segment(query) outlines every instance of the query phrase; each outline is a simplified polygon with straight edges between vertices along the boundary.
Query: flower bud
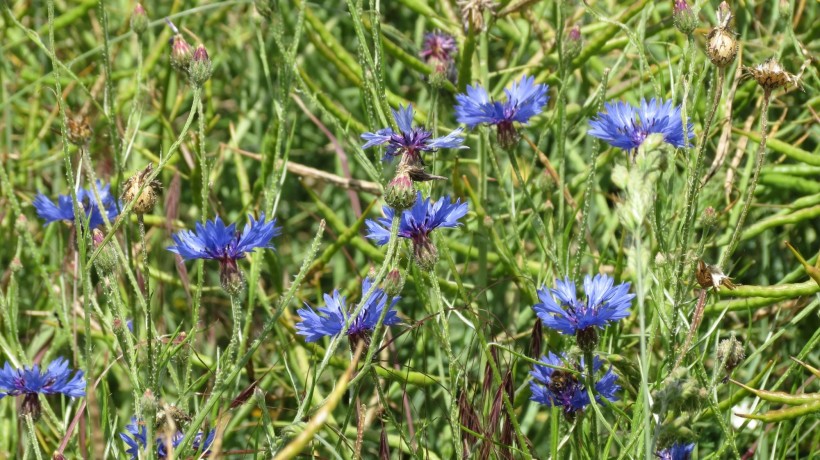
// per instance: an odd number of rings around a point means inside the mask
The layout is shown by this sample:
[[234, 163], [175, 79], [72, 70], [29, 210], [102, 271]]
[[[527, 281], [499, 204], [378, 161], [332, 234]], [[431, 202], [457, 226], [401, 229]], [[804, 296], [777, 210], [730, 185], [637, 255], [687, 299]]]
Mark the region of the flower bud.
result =
[[454, 61], [454, 57], [457, 52], [457, 48], [455, 40], [451, 35], [440, 32], [433, 32], [425, 35], [420, 57], [433, 69], [430, 79], [430, 83], [435, 87], [440, 87], [447, 80], [455, 80], [456, 72]]
[[718, 346], [717, 355], [717, 359], [722, 365], [726, 372], [728, 377], [732, 372], [745, 358], [745, 354], [742, 343], [735, 338], [734, 334], [727, 339], [723, 339]]
[[411, 179], [408, 173], [400, 170], [394, 178], [390, 182], [387, 187], [385, 194], [385, 202], [391, 207], [398, 211], [401, 211], [412, 207], [416, 200], [416, 192]]
[[693, 10], [689, 6], [686, 0], [674, 0], [673, 13], [673, 21], [676, 28], [682, 33], [686, 35], [691, 35], [697, 26], [698, 22], [697, 16]]
[[193, 57], [193, 51], [189, 45], [181, 34], [177, 34], [173, 37], [173, 41], [170, 60], [172, 67], [182, 72], [187, 72]]
[[[149, 163], [143, 170], [135, 174], [126, 181], [123, 187], [122, 199], [127, 203], [135, 200], [132, 210], [138, 214], [145, 214], [149, 213], [153, 210], [162, 191], [162, 186], [161, 182], [153, 179], [150, 183], [146, 182], [153, 172], [153, 165]], [[142, 187], [142, 193], [139, 192]]]
[[135, 7], [131, 16], [130, 23], [131, 30], [139, 36], [146, 30], [149, 22], [146, 12], [143, 6], [139, 2]]
[[701, 222], [704, 227], [708, 229], [714, 228], [717, 224], [718, 218], [716, 210], [712, 206], [708, 206], [703, 212], [701, 218]]
[[579, 55], [582, 49], [583, 45], [580, 28], [578, 25], [574, 25], [567, 33], [563, 44], [564, 48], [563, 52], [565, 60], [570, 61]]
[[158, 402], [154, 394], [150, 389], [146, 389], [141, 399], [142, 407], [145, 419], [152, 420], [157, 411], [158, 407]]
[[195, 51], [189, 68], [189, 76], [192, 82], [196, 86], [201, 86], [209, 79], [212, 74], [212, 63], [204, 46], [200, 44]]
[[[112, 247], [106, 244], [94, 260], [94, 265], [102, 276], [106, 276], [115, 272], [117, 267], [117, 255]], [[94, 250], [98, 249], [102, 244], [105, 238], [105, 236], [102, 231], [97, 228], [92, 230], [92, 245]]]
[[384, 290], [386, 294], [390, 297], [395, 297], [400, 295], [404, 285], [404, 278], [398, 268], [392, 268], [387, 274], [384, 281]]

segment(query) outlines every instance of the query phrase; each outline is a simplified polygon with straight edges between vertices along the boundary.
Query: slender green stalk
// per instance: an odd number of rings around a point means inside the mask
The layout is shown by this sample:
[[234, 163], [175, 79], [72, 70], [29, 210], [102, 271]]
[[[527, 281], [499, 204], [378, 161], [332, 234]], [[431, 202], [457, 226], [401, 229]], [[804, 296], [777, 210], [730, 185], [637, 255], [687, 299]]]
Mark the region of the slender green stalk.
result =
[[24, 417], [26, 426], [28, 431], [28, 435], [27, 437], [31, 451], [33, 451], [37, 460], [43, 460], [42, 454], [40, 450], [36, 435], [36, 433], [33, 419], [32, 414], [26, 414]]
[[432, 294], [433, 302], [437, 311], [438, 320], [441, 327], [439, 336], [448, 360], [449, 393], [450, 397], [449, 405], [450, 411], [449, 421], [451, 426], [454, 447], [457, 458], [463, 458], [463, 447], [461, 441], [461, 432], [459, 420], [459, 411], [457, 400], [459, 392], [458, 381], [460, 373], [457, 357], [453, 354], [449, 331], [449, 317], [445, 311], [437, 276], [433, 273], [428, 273], [428, 277], [432, 285]]
[[740, 216], [735, 227], [728, 245], [724, 250], [720, 259], [719, 266], [723, 267], [736, 248], [749, 210], [754, 197], [754, 193], [765, 158], [766, 144], [768, 133], [768, 110], [771, 94], [771, 90], [765, 90], [761, 110], [761, 119], [760, 123], [761, 137], [758, 147], [754, 172], [745, 195], [743, 205]]
[[[599, 458], [600, 446], [598, 442], [597, 419], [597, 415], [593, 410], [588, 415], [590, 426], [591, 443], [589, 445], [591, 458]], [[592, 351], [586, 351], [584, 354], [585, 365], [586, 369], [586, 388], [594, 393], [595, 384], [594, 367], [594, 355]], [[593, 405], [595, 402], [594, 398], [590, 400]]]

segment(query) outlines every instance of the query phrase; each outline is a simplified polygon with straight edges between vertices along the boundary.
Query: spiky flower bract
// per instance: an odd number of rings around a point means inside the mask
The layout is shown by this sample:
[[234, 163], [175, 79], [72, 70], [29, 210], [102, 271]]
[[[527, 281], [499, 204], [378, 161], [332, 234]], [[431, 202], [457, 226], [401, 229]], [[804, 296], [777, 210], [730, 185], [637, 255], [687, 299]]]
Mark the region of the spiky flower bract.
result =
[[689, 460], [696, 444], [692, 443], [686, 444], [677, 442], [671, 446], [655, 453], [660, 460]]
[[[530, 375], [534, 378], [530, 382], [531, 400], [549, 406], [560, 406], [567, 417], [571, 419], [580, 411], [590, 404], [590, 399], [587, 391], [582, 382], [584, 378], [579, 374], [583, 370], [583, 359], [578, 365], [569, 365], [565, 356], [550, 352], [539, 360], [540, 364], [534, 365]], [[596, 383], [594, 389], [596, 401], [603, 402], [603, 397], [612, 402], [618, 399], [616, 394], [620, 388], [616, 383], [618, 377], [610, 367]], [[597, 373], [604, 364], [596, 355], [593, 359], [593, 372]], [[563, 367], [577, 370], [579, 373], [558, 369], [549, 366]]]
[[[145, 448], [147, 441], [147, 430], [143, 422], [136, 419], [136, 417], [132, 417], [130, 424], [126, 425], [126, 432], [119, 433], [119, 437], [127, 445], [126, 453], [131, 456], [131, 460], [138, 460], [140, 458], [140, 452]], [[168, 438], [167, 434], [161, 433], [156, 437], [155, 441], [157, 449], [156, 454], [157, 458], [161, 459], [165, 459], [169, 457], [168, 447], [169, 443], [172, 448], [177, 448], [184, 437], [183, 431], [177, 431]], [[208, 450], [212, 444], [216, 433], [215, 430], [211, 430], [206, 437], [201, 431], [197, 433], [193, 440], [192, 445], [193, 450], [197, 452], [201, 450], [204, 452], [199, 457], [207, 457], [209, 453]]]
[[250, 252], [257, 248], [274, 248], [270, 241], [281, 233], [281, 227], [275, 227], [276, 219], [266, 222], [264, 213], [261, 213], [259, 220], [255, 220], [252, 215], [247, 216], [249, 220], [241, 233], [236, 230], [236, 224], [232, 224], [227, 227], [218, 215], [214, 220], [208, 221], [203, 225], [197, 222], [195, 232], [188, 230], [183, 230], [172, 236], [176, 244], [168, 247], [169, 251], [178, 254], [184, 259], [211, 259], [220, 261], [222, 287], [232, 294], [241, 289], [242, 278], [236, 261], [245, 257], [246, 253]]
[[63, 357], [58, 357], [50, 363], [44, 373], [39, 365], [19, 369], [13, 369], [7, 361], [0, 371], [0, 399], [6, 396], [16, 396], [23, 395], [22, 414], [29, 414], [35, 419], [39, 418], [40, 412], [39, 394], [46, 395], [61, 394], [71, 397], [80, 397], [85, 396], [85, 388], [86, 384], [82, 370], [77, 370], [72, 377], [67, 361]]
[[[74, 224], [74, 208], [72, 199], [70, 195], [59, 195], [56, 204], [43, 194], [39, 192], [32, 203], [39, 217], [43, 219], [46, 224], [61, 220], [70, 224]], [[76, 194], [76, 198], [88, 221], [89, 228], [93, 229], [103, 224], [104, 220], [92, 189], [80, 188]], [[119, 213], [117, 200], [110, 194], [110, 185], [97, 181], [96, 189], [109, 221], [113, 221]]]
[[525, 76], [504, 90], [508, 99], [503, 103], [491, 100], [485, 88], [478, 86], [468, 85], [466, 94], [456, 94], [456, 104], [455, 108], [457, 121], [465, 124], [471, 129], [480, 124], [496, 125], [498, 132], [498, 140], [502, 147], [508, 148], [516, 143], [519, 138], [512, 122], [525, 124], [534, 116], [540, 113], [549, 100], [547, 93], [549, 87], [545, 84], [535, 84], [534, 77]]
[[[305, 337], [305, 342], [312, 342], [317, 341], [326, 336], [332, 337], [340, 334], [351, 313], [348, 309], [345, 297], [340, 294], [338, 290], [334, 290], [332, 294], [324, 294], [325, 308], [319, 308], [318, 313], [306, 303], [306, 308], [296, 311], [302, 321], [296, 324], [296, 333]], [[387, 305], [388, 295], [381, 289], [376, 287], [359, 314], [353, 321], [346, 333], [351, 338], [366, 336], [374, 329], [385, 308], [387, 308], [383, 324], [389, 326], [401, 322], [394, 308], [400, 297], [392, 297], [389, 307]], [[366, 278], [362, 284], [362, 297], [371, 289], [372, 282], [371, 278]]]
[[408, 161], [413, 164], [423, 164], [421, 153], [435, 151], [442, 148], [467, 148], [462, 145], [465, 138], [458, 136], [462, 131], [461, 127], [442, 137], [433, 138], [433, 134], [422, 127], [412, 127], [414, 110], [411, 104], [405, 108], [400, 104], [398, 110], [392, 110], [394, 119], [400, 131], [396, 132], [390, 127], [379, 130], [375, 133], [367, 132], [360, 136], [367, 141], [361, 148], [366, 149], [373, 146], [387, 144], [386, 151], [383, 160], [388, 161], [397, 156], [404, 155], [408, 157]]
[[[467, 202], [462, 203], [458, 198], [454, 203], [449, 196], [445, 196], [433, 203], [430, 198], [424, 199], [418, 191], [415, 204], [410, 208], [402, 212], [398, 236], [412, 240], [416, 262], [424, 269], [429, 269], [437, 259], [437, 251], [430, 237], [430, 233], [437, 228], [453, 228], [461, 225], [459, 220], [467, 214], [469, 207]], [[385, 206], [383, 210], [385, 217], [375, 220], [367, 220], [366, 225], [369, 231], [367, 237], [380, 246], [388, 243], [390, 236], [390, 229], [395, 212], [392, 208]]]
[[584, 280], [584, 291], [587, 297], [585, 303], [577, 298], [575, 284], [568, 278], [556, 281], [556, 289], [549, 289], [544, 286], [538, 290], [539, 302], [532, 307], [546, 326], [563, 334], [574, 335], [579, 339], [579, 346], [587, 351], [594, 347], [595, 343], [581, 343], [585, 341], [597, 341], [597, 334], [594, 328], [602, 328], [611, 322], [629, 317], [631, 302], [635, 295], [628, 292], [630, 287], [628, 282], [613, 286], [614, 280], [608, 276], [599, 274], [594, 277], [586, 276]]
[[[688, 146], [688, 140], [684, 140], [684, 134], [680, 106], [672, 107], [672, 101], [657, 100], [653, 98], [648, 102], [643, 98], [639, 109], [621, 101], [605, 103], [606, 112], [599, 113], [597, 118], [590, 121], [591, 129], [587, 133], [602, 140], [613, 146], [630, 152], [636, 150], [650, 134], [661, 133], [664, 141], [678, 148]], [[688, 123], [688, 138], [694, 137], [693, 125]]]

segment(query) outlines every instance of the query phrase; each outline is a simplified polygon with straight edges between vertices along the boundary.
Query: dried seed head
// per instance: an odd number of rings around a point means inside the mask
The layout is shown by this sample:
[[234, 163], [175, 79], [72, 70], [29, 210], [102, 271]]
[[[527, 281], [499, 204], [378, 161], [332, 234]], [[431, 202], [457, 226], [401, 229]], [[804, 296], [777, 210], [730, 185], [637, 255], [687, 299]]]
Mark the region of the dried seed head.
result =
[[722, 286], [724, 286], [731, 290], [735, 289], [736, 286], [732, 283], [731, 278], [725, 275], [717, 265], [712, 265], [706, 264], [703, 260], [699, 260], [695, 273], [698, 284], [704, 289], [708, 289], [711, 287], [718, 289]]
[[189, 76], [192, 83], [196, 86], [201, 87], [211, 76], [213, 71], [212, 68], [212, 63], [204, 45], [200, 44], [193, 54], [189, 69]]
[[753, 67], [744, 67], [745, 75], [752, 78], [766, 91], [769, 92], [775, 89], [785, 86], [789, 84], [794, 86], [798, 85], [798, 77], [785, 71], [776, 58], [772, 57], [764, 62]]
[[718, 360], [726, 371], [728, 376], [745, 358], [745, 352], [742, 343], [736, 339], [736, 338], [733, 334], [730, 338], [722, 340], [718, 346], [717, 357]]
[[727, 3], [724, 1], [719, 6], [717, 14], [718, 25], [711, 30], [707, 37], [706, 51], [711, 62], [718, 67], [724, 67], [730, 64], [735, 59], [738, 49], [737, 41], [735, 35], [730, 26], [731, 20], [733, 16]]
[[469, 30], [471, 27], [476, 31], [483, 31], [485, 27], [484, 16], [484, 11], [494, 12], [497, 3], [493, 0], [458, 0], [457, 3], [461, 10], [465, 30]]
[[[154, 208], [163, 189], [161, 182], [157, 180], [153, 180], [146, 184], [148, 179], [153, 171], [153, 165], [149, 163], [142, 171], [136, 173], [126, 181], [123, 187], [122, 199], [127, 203], [136, 200], [132, 208], [135, 213], [140, 214], [150, 213]], [[139, 192], [142, 187], [142, 193]]]
[[139, 2], [135, 7], [131, 16], [130, 23], [131, 30], [139, 36], [146, 30], [149, 22], [146, 12], [143, 6]]
[[181, 34], [177, 34], [171, 39], [173, 40], [170, 60], [172, 67], [184, 73], [187, 73], [190, 64], [193, 58], [193, 51], [190, 46]]
[[686, 0], [674, 0], [673, 11], [673, 19], [675, 27], [681, 32], [686, 35], [691, 35], [697, 26], [698, 24], [697, 14], [690, 8]]
[[68, 141], [77, 146], [86, 146], [92, 135], [93, 132], [90, 126], [90, 120], [85, 114], [79, 113], [69, 113], [68, 110], [66, 114], [67, 118], [66, 128]]

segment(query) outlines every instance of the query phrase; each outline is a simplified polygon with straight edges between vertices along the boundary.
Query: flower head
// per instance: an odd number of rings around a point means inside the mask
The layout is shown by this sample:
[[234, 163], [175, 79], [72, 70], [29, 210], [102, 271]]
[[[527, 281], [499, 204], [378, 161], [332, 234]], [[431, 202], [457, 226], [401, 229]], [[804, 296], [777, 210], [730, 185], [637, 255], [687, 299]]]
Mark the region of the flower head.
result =
[[[132, 417], [130, 425], [126, 425], [126, 432], [119, 433], [119, 437], [127, 445], [126, 453], [130, 455], [132, 460], [137, 460], [141, 458], [140, 453], [145, 447], [147, 443], [147, 430], [143, 421], [136, 419], [136, 417]], [[177, 431], [173, 434], [165, 433], [161, 433], [157, 436], [155, 441], [157, 449], [156, 454], [159, 459], [165, 459], [169, 457], [168, 444], [174, 449], [178, 447], [184, 437], [183, 431]], [[212, 444], [216, 433], [215, 430], [211, 430], [206, 437], [201, 431], [196, 434], [193, 440], [192, 446], [195, 451], [204, 450], [202, 456], [208, 456], [208, 450]]]
[[675, 444], [655, 453], [660, 460], [688, 460], [691, 458], [691, 454], [694, 449], [695, 445], [694, 443], [687, 444], [676, 442]]
[[[547, 366], [567, 367], [581, 372], [584, 368], [582, 359], [580, 364], [567, 366], [567, 360], [565, 356], [550, 352], [539, 361], [545, 365], [536, 364], [530, 374], [534, 378], [529, 382], [532, 395], [530, 399], [548, 406], [561, 406], [567, 418], [572, 419], [580, 411], [590, 404], [590, 399], [587, 391], [582, 382], [583, 378], [578, 373]], [[602, 397], [610, 401], [617, 401], [616, 393], [621, 387], [615, 383], [618, 377], [610, 367], [595, 385], [596, 401], [603, 402]], [[593, 372], [597, 373], [604, 364], [596, 355], [593, 359]]]
[[[338, 290], [334, 290], [332, 294], [324, 294], [325, 308], [319, 308], [318, 313], [306, 303], [306, 308], [297, 311], [302, 321], [296, 325], [297, 334], [305, 336], [305, 342], [319, 341], [324, 336], [335, 336], [341, 333], [351, 313], [347, 306], [345, 297], [340, 294]], [[353, 321], [346, 333], [353, 340], [368, 339], [370, 331], [374, 329], [385, 308], [387, 308], [383, 324], [389, 326], [401, 322], [394, 308], [400, 297], [393, 297], [388, 308], [387, 304], [388, 296], [382, 289], [376, 287], [359, 314]], [[371, 289], [372, 282], [371, 278], [366, 278], [362, 284], [362, 297]]]
[[412, 164], [423, 163], [420, 153], [435, 151], [441, 148], [464, 148], [462, 144], [465, 138], [459, 136], [462, 130], [460, 127], [444, 137], [433, 138], [433, 134], [422, 127], [412, 127], [414, 109], [411, 104], [405, 108], [400, 104], [398, 110], [392, 111], [395, 121], [399, 128], [399, 132], [394, 132], [392, 128], [386, 128], [379, 130], [375, 133], [367, 132], [360, 136], [367, 141], [362, 147], [364, 149], [378, 145], [388, 144], [383, 160], [387, 161], [398, 155], [406, 155]]
[[[39, 217], [45, 220], [46, 224], [61, 220], [70, 224], [74, 224], [74, 209], [71, 195], [59, 195], [56, 204], [39, 192], [32, 203]], [[76, 198], [88, 221], [89, 228], [93, 229], [103, 224], [104, 221], [93, 190], [80, 188], [76, 194]], [[113, 221], [118, 214], [118, 204], [110, 192], [110, 185], [97, 181], [96, 189], [109, 221]]]
[[425, 34], [423, 45], [420, 56], [423, 60], [429, 64], [436, 60], [436, 63], [451, 63], [457, 51], [457, 46], [454, 37], [446, 33], [437, 31]]
[[[459, 198], [453, 204], [450, 197], [446, 196], [434, 203], [429, 198], [423, 199], [419, 191], [415, 203], [411, 208], [402, 212], [398, 234], [399, 237], [410, 239], [413, 243], [415, 260], [424, 269], [430, 269], [437, 259], [437, 251], [430, 237], [430, 233], [437, 228], [454, 228], [460, 225], [459, 221], [468, 211], [469, 207], [467, 202], [462, 203]], [[390, 229], [395, 211], [386, 205], [383, 209], [385, 217], [377, 220], [368, 220], [366, 224], [369, 232], [366, 236], [380, 246], [386, 244], [390, 237]]]
[[542, 288], [538, 290], [539, 303], [534, 305], [533, 309], [546, 326], [564, 334], [577, 335], [580, 347], [585, 350], [585, 344], [580, 343], [581, 339], [594, 340], [598, 337], [589, 337], [598, 328], [602, 328], [610, 322], [620, 320], [629, 317], [631, 302], [635, 295], [629, 293], [630, 283], [624, 283], [613, 287], [614, 280], [606, 275], [599, 274], [594, 277], [586, 276], [584, 280], [584, 291], [587, 298], [584, 303], [577, 298], [575, 284], [568, 279], [556, 280], [556, 289]]
[[[639, 110], [624, 102], [605, 103], [606, 112], [599, 113], [597, 118], [590, 121], [591, 128], [588, 134], [601, 139], [613, 146], [628, 151], [633, 151], [639, 147], [650, 134], [662, 134], [665, 142], [677, 147], [684, 147], [689, 143], [684, 138], [680, 107], [672, 107], [672, 101], [657, 100], [653, 98], [648, 102], [643, 98]], [[687, 131], [689, 138], [694, 136], [692, 123], [688, 123]]]
[[23, 411], [32, 415], [33, 418], [38, 418], [40, 411], [39, 394], [47, 395], [58, 394], [63, 394], [70, 397], [78, 397], [85, 396], [85, 388], [86, 384], [83, 371], [79, 370], [72, 376], [66, 359], [59, 357], [50, 363], [44, 373], [39, 365], [14, 370], [7, 361], [0, 371], [0, 399], [6, 396], [13, 396], [24, 395]]
[[468, 86], [466, 94], [456, 94], [456, 115], [458, 122], [466, 124], [471, 129], [480, 124], [496, 125], [498, 129], [498, 141], [505, 148], [512, 146], [517, 140], [517, 133], [512, 122], [526, 123], [534, 116], [540, 113], [548, 101], [548, 84], [535, 84], [534, 77], [525, 76], [504, 90], [508, 99], [503, 103], [491, 100], [486, 90], [480, 86]]
[[785, 71], [776, 58], [773, 57], [768, 59], [764, 63], [751, 67], [744, 67], [745, 75], [755, 80], [764, 90], [769, 92], [780, 87], [788, 85], [798, 85], [799, 81], [798, 77]]
[[213, 72], [211, 60], [204, 45], [200, 44], [193, 53], [192, 58], [190, 62], [188, 71], [190, 80], [195, 86], [200, 87], [209, 79]]
[[[178, 33], [172, 37], [172, 45], [170, 58], [170, 62], [173, 67], [182, 72], [187, 73], [190, 64], [193, 58], [194, 51], [181, 34]], [[172, 28], [175, 28], [171, 23]]]
[[236, 261], [245, 257], [246, 253], [250, 252], [257, 248], [272, 248], [271, 239], [281, 233], [281, 227], [275, 227], [276, 219], [266, 222], [264, 213], [262, 213], [259, 220], [255, 220], [251, 214], [249, 220], [241, 233], [236, 230], [236, 223], [226, 227], [220, 216], [211, 221], [207, 221], [204, 225], [197, 223], [195, 232], [184, 230], [172, 236], [176, 244], [167, 248], [171, 252], [178, 254], [184, 259], [212, 259], [220, 261], [222, 286], [230, 293], [235, 293], [242, 288], [242, 277], [237, 265]]

